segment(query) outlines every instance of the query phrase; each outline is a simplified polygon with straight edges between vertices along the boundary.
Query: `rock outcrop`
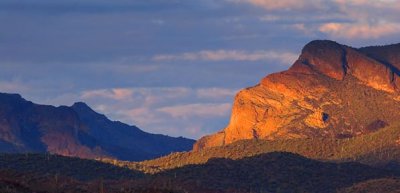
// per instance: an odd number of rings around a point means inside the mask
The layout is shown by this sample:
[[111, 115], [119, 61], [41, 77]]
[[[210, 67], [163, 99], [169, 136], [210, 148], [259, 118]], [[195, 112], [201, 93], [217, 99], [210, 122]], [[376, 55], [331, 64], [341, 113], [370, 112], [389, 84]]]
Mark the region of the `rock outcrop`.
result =
[[258, 85], [241, 90], [236, 96], [234, 101], [230, 123], [225, 129], [212, 135], [206, 136], [197, 141], [193, 150], [216, 146], [220, 146], [244, 139], [267, 139], [272, 140], [276, 139], [326, 137], [334, 137], [338, 138], [351, 137], [375, 131], [399, 119], [400, 115], [400, 44], [384, 46], [361, 48], [357, 49], [326, 40], [319, 40], [311, 42], [304, 47], [300, 56], [288, 70], [268, 75]]

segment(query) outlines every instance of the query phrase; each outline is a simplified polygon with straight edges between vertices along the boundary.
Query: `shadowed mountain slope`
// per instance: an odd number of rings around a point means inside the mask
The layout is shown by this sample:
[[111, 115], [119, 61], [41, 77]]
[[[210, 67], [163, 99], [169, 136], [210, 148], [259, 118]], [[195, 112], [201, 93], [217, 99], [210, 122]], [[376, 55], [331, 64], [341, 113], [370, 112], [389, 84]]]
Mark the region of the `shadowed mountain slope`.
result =
[[76, 103], [71, 107], [63, 106], [57, 107], [46, 105], [38, 105], [24, 99], [19, 95], [0, 93], [0, 152], [47, 152], [69, 156], [75, 156], [85, 158], [109, 157], [124, 160], [143, 160], [157, 157], [168, 154], [172, 152], [190, 150], [194, 141], [189, 139], [172, 137], [147, 133], [134, 126], [130, 126], [124, 123], [111, 121], [103, 115], [99, 114], [94, 111], [84, 103]]

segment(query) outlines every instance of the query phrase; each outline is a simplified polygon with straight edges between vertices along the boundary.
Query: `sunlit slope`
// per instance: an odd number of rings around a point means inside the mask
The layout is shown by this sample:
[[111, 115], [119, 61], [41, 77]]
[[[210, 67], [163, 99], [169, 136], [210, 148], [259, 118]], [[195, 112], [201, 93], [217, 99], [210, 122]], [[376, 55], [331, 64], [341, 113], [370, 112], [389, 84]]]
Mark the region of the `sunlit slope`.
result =
[[265, 153], [279, 151], [296, 153], [312, 159], [338, 161], [355, 161], [371, 165], [384, 165], [391, 161], [400, 162], [400, 124], [396, 123], [391, 126], [386, 127], [376, 132], [352, 138], [341, 139], [331, 138], [318, 138], [298, 139], [276, 140], [272, 141], [266, 140], [243, 140], [225, 146], [209, 148], [203, 150], [191, 152], [175, 153], [157, 159], [141, 162], [114, 162], [119, 165], [127, 165], [132, 168], [138, 169], [147, 172], [155, 172], [166, 169], [181, 167], [185, 165], [205, 163], [212, 158], [223, 158], [240, 159], [245, 157], [249, 157]]

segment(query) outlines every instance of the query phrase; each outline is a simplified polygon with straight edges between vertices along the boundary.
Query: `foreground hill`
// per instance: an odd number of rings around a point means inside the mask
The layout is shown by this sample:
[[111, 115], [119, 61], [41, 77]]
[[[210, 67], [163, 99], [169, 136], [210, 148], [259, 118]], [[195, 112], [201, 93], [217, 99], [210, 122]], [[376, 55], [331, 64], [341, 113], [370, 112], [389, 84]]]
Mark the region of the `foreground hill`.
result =
[[147, 187], [145, 188], [137, 186], [125, 185], [125, 182], [134, 182], [150, 178], [141, 172], [119, 167], [94, 160], [67, 157], [63, 156], [46, 154], [0, 154], [0, 193], [53, 193], [57, 192], [68, 193], [90, 193], [97, 192], [130, 193], [171, 193], [170, 189], [161, 188], [153, 187], [155, 188]]
[[195, 150], [216, 146], [226, 145], [244, 139], [267, 139], [271, 140], [282, 139], [326, 137], [341, 138], [347, 138], [366, 134], [380, 129], [397, 121], [400, 116], [400, 80], [399, 76], [400, 68], [400, 44], [387, 46], [369, 47], [358, 49], [336, 43], [332, 41], [312, 41], [304, 47], [298, 59], [288, 70], [268, 75], [256, 86], [244, 89], [236, 95], [229, 125], [221, 131], [212, 135], [201, 138], [195, 145]]
[[[0, 156], [0, 184], [8, 185], [9, 189], [13, 188], [17, 192], [68, 192], [74, 193], [93, 192], [103, 192], [126, 193], [137, 193], [141, 192], [154, 193], [158, 192], [173, 193], [229, 193], [233, 192], [244, 193], [301, 192], [318, 193], [322, 192], [327, 193], [335, 192], [369, 180], [390, 178], [398, 174], [385, 170], [375, 168], [357, 163], [331, 163], [312, 160], [299, 155], [290, 153], [274, 152], [235, 160], [227, 159], [212, 159], [203, 164], [195, 165], [189, 165], [171, 170], [167, 170], [156, 174], [148, 175], [96, 161], [56, 156], [30, 154], [26, 155], [5, 154]], [[5, 187], [0, 186], [0, 190]]]
[[71, 107], [64, 106], [56, 107], [45, 105], [38, 105], [24, 99], [19, 95], [0, 93], [0, 152], [47, 152], [69, 156], [76, 156], [84, 158], [91, 158], [106, 157], [115, 158], [123, 160], [139, 160], [150, 159], [178, 151], [183, 151], [191, 149], [194, 141], [189, 139], [172, 137], [147, 133], [134, 126], [130, 126], [120, 122], [111, 121], [103, 115], [99, 114], [94, 111], [84, 103], [76, 103]]
[[139, 178], [145, 176], [142, 172], [129, 169], [93, 160], [77, 158], [46, 154], [0, 154], [0, 170], [12, 171], [29, 174], [40, 176], [46, 176], [55, 177], [55, 175], [73, 178], [77, 180], [88, 181], [102, 178], [105, 179], [130, 179]]
[[384, 178], [380, 179], [377, 179], [369, 180], [362, 182], [356, 184], [352, 186], [338, 191], [338, 192], [343, 193], [400, 193], [400, 179], [398, 178]]
[[164, 172], [156, 175], [156, 182], [169, 180], [173, 185], [182, 187], [191, 192], [213, 192], [217, 190], [224, 192], [296, 192], [323, 193], [335, 192], [340, 188], [352, 186], [355, 183], [385, 176], [390, 176], [395, 175], [390, 172], [373, 168], [357, 163], [328, 163], [311, 160], [295, 154], [274, 152], [275, 153], [262, 154], [237, 160], [223, 159], [212, 159], [204, 164], [198, 165], [191, 165]]

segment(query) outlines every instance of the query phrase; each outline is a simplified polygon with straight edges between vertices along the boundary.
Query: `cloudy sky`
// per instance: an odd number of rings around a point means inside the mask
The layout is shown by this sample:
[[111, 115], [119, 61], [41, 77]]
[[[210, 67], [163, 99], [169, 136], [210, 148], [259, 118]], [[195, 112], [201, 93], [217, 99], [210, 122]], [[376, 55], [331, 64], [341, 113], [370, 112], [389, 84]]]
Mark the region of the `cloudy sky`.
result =
[[270, 73], [287, 69], [297, 57], [303, 45], [314, 39], [330, 39], [356, 47], [371, 45], [380, 45], [400, 42], [400, 0], [132, 0], [0, 0], [0, 92], [20, 93], [27, 99], [41, 104], [64, 105], [72, 105], [76, 101], [84, 101], [98, 111], [113, 119], [136, 125], [149, 132], [194, 138], [220, 130], [228, 123], [233, 97], [239, 89], [257, 84], [260, 79]]

